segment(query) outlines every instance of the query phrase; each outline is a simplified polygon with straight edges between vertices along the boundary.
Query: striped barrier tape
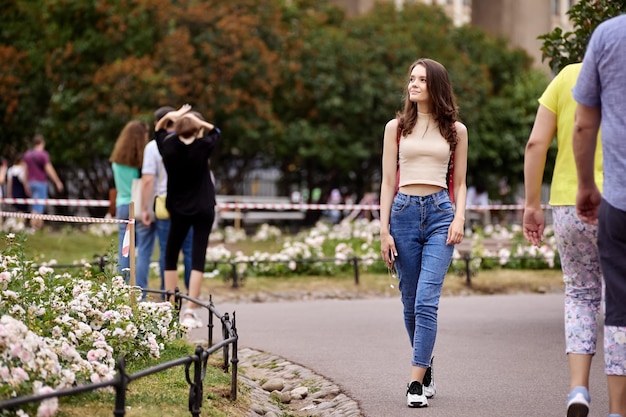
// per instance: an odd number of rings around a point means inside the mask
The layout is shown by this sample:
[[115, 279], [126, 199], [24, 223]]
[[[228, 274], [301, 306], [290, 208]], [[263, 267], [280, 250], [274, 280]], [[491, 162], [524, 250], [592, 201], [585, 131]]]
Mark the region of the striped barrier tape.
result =
[[[244, 210], [248, 209], [265, 210], [380, 210], [379, 204], [320, 204], [294, 203], [287, 204], [281, 203], [234, 203], [219, 203], [215, 206], [220, 210]], [[0, 202], [11, 204], [39, 204], [55, 206], [103, 207], [109, 207], [110, 203], [108, 200], [51, 199], [10, 198], [1, 198]], [[524, 205], [506, 205], [494, 204], [486, 206], [469, 205], [465, 209], [474, 210], [524, 210]], [[542, 205], [541, 209], [551, 209], [550, 205]]]
[[[256, 209], [285, 210], [379, 210], [380, 206], [376, 204], [367, 205], [353, 204], [307, 204], [303, 203], [287, 204], [250, 203], [218, 203], [217, 206], [220, 209], [227, 209], [231, 210], [240, 209]], [[524, 205], [490, 205], [486, 206], [470, 205], [465, 209], [474, 210], [524, 210]], [[542, 209], [551, 209], [550, 205], [542, 205]]]
[[135, 219], [126, 219], [104, 218], [70, 216], [54, 215], [34, 213], [8, 212], [4, 211], [0, 211], [0, 217], [8, 217], [28, 219], [41, 219], [45, 221], [51, 221], [75, 223], [129, 223], [127, 224], [135, 223]]
[[71, 199], [44, 199], [22, 198], [1, 198], [0, 202], [10, 204], [37, 204], [55, 206], [69, 206], [92, 207], [109, 207], [110, 203], [109, 200]]

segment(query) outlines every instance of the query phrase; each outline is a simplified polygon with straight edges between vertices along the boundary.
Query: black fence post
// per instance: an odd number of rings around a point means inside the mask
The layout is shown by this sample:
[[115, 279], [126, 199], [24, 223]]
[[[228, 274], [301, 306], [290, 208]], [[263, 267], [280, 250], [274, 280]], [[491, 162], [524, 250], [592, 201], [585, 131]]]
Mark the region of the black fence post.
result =
[[229, 263], [231, 264], [232, 274], [231, 272], [233, 282], [232, 287], [234, 288], [238, 288], [239, 286], [237, 270], [237, 264], [231, 260]]
[[466, 253], [463, 258], [465, 262], [466, 278], [466, 283], [467, 287], [471, 287], [472, 286], [471, 279], [471, 257], [469, 253]]
[[356, 256], [352, 258], [353, 267], [355, 280], [355, 284], [358, 285], [359, 285], [359, 260]]
[[95, 253], [94, 258], [96, 258], [96, 263], [99, 267], [100, 268], [100, 272], [104, 272], [105, 270], [106, 265], [108, 262], [108, 258], [105, 256], [107, 255], [101, 256]]
[[[238, 350], [238, 340], [237, 336], [232, 344], [232, 357], [231, 364], [232, 362], [231, 385], [231, 401], [235, 401], [237, 398], [237, 390], [238, 380], [237, 382], [238, 374], [238, 363], [239, 361], [237, 352]], [[233, 311], [232, 328], [231, 326], [232, 333], [236, 335], [236, 313]]]
[[193, 417], [200, 417], [200, 409], [202, 405], [203, 396], [202, 371], [202, 358], [204, 350], [201, 346], [197, 346], [195, 350], [195, 355], [193, 363], [194, 365], [194, 371], [193, 382], [188, 379], [190, 384], [189, 399], [189, 411]]
[[213, 315], [214, 304], [212, 298], [212, 294], [210, 294], [209, 297], [208, 321], [208, 346], [209, 348], [213, 346], [213, 340], [214, 320], [214, 313]]
[[182, 299], [180, 296], [180, 292], [179, 287], [175, 287], [174, 294], [174, 303], [173, 303], [176, 310], [180, 312], [182, 307]]
[[115, 387], [116, 395], [114, 414], [115, 417], [121, 417], [125, 416], [125, 403], [127, 388], [129, 380], [128, 376], [125, 369], [125, 360], [123, 356], [118, 359], [117, 364], [117, 368], [118, 370], [116, 378], [117, 380], [114, 387]]
[[[224, 341], [229, 337], [228, 330], [226, 323], [230, 322], [229, 315], [228, 313], [224, 313], [222, 321], [222, 336]], [[222, 367], [225, 372], [228, 372], [229, 364], [229, 346], [224, 344], [223, 351], [223, 363]]]

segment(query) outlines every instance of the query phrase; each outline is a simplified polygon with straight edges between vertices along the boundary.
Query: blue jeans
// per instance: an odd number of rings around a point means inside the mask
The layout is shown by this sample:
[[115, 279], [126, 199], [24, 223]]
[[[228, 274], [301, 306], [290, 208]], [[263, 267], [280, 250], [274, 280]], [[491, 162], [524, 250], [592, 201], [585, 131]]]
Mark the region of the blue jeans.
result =
[[[31, 198], [36, 199], [48, 199], [48, 185], [46, 181], [30, 181], [29, 186], [31, 190]], [[44, 204], [32, 204], [32, 212], [37, 213], [44, 213]]]
[[437, 313], [443, 282], [451, 261], [454, 245], [446, 245], [448, 229], [454, 217], [454, 210], [446, 189], [426, 196], [410, 196], [398, 192], [393, 202], [390, 220], [390, 232], [394, 239], [398, 255], [395, 262], [399, 279], [399, 287], [404, 308], [404, 320], [413, 350], [412, 365], [425, 368], [429, 366], [434, 347], [437, 329]]
[[[170, 228], [170, 219], [155, 219], [148, 228], [140, 221], [136, 223], [137, 245], [138, 250], [136, 271], [137, 285], [144, 289], [148, 287], [149, 266], [154, 250], [155, 239], [158, 238], [159, 246], [160, 290], [164, 290], [164, 276], [165, 250]], [[190, 229], [184, 241], [182, 246], [184, 270], [184, 281], [186, 289], [188, 290], [191, 271], [191, 260], [193, 229]]]

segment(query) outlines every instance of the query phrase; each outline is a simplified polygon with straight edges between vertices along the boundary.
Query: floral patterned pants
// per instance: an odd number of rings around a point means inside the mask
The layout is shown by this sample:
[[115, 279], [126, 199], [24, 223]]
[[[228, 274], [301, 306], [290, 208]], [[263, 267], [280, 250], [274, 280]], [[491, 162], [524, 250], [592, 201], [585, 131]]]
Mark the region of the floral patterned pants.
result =
[[560, 256], [565, 286], [565, 327], [566, 353], [585, 354], [595, 354], [598, 332], [598, 326], [602, 297], [602, 278], [599, 255], [597, 245], [597, 227], [584, 223], [577, 217], [575, 206], [553, 206], [554, 228], [558, 251]]
[[[555, 235], [562, 266], [565, 289], [565, 325], [566, 353], [595, 354], [596, 350], [599, 317], [602, 300], [603, 284], [597, 242], [598, 227], [583, 223], [577, 216], [575, 206], [553, 206], [553, 212]], [[605, 374], [610, 375], [626, 375], [626, 328], [619, 326], [604, 325]]]

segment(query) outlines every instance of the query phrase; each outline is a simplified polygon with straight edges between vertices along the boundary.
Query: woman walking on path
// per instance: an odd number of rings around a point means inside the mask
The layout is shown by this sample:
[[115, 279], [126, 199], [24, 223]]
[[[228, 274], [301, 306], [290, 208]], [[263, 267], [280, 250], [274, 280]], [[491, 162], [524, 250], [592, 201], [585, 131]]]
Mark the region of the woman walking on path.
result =
[[[431, 362], [437, 330], [437, 313], [443, 282], [451, 261], [454, 245], [461, 242], [464, 234], [466, 191], [466, 174], [468, 139], [466, 127], [457, 120], [457, 107], [447, 71], [440, 63], [429, 59], [421, 59], [411, 64], [403, 111], [386, 124], [384, 135], [380, 205], [381, 241], [382, 257], [391, 270], [395, 265], [398, 272], [401, 297], [404, 308], [404, 321], [413, 350], [410, 378], [406, 395], [408, 407], [428, 407], [428, 398], [436, 395]], [[454, 166], [454, 190], [448, 190], [450, 166]], [[451, 195], [456, 203], [456, 208], [451, 201]]]
[[[166, 205], [170, 214], [171, 224], [166, 247], [164, 277], [166, 290], [174, 291], [178, 282], [177, 263], [180, 250], [190, 228], [193, 227], [192, 251], [192, 269], [189, 285], [189, 296], [195, 299], [199, 298], [206, 259], [206, 250], [215, 215], [215, 191], [209, 169], [209, 158], [222, 133], [214, 125], [203, 120], [193, 113], [190, 106], [184, 105], [179, 110], [169, 113], [157, 122], [155, 139], [168, 175]], [[182, 323], [190, 328], [200, 327], [202, 324], [195, 311], [198, 306], [190, 301], [183, 315]], [[174, 122], [174, 132], [168, 133], [164, 128], [170, 120]]]
[[[552, 208], [554, 229], [563, 272], [565, 287], [565, 341], [570, 374], [570, 393], [567, 400], [567, 417], [586, 417], [590, 411], [589, 378], [592, 359], [596, 352], [602, 291], [602, 276], [597, 243], [598, 225], [585, 224], [576, 214], [576, 193], [578, 185], [572, 140], [575, 113], [577, 104], [571, 93], [583, 64], [579, 63], [565, 66], [551, 82], [539, 99], [540, 106], [526, 147], [524, 164], [525, 178], [525, 206], [523, 220], [523, 232], [528, 241], [538, 247], [542, 244], [545, 220], [540, 200], [546, 157], [555, 133], [557, 137], [558, 150], [551, 184], [550, 201]], [[594, 176], [600, 190], [602, 189], [602, 153], [599, 147], [595, 155]]]
[[[116, 203], [116, 218], [128, 220], [130, 212], [129, 207], [131, 200], [132, 184], [133, 180], [140, 177], [144, 149], [148, 141], [149, 131], [147, 124], [139, 120], [134, 120], [127, 123], [124, 127], [119, 136], [109, 159], [112, 164], [112, 168], [116, 190], [117, 190]], [[126, 223], [120, 223], [118, 226], [118, 271], [121, 272], [130, 268], [130, 261], [129, 257], [124, 257], [122, 253], [124, 236], [126, 229]], [[137, 206], [134, 210], [141, 210]]]

